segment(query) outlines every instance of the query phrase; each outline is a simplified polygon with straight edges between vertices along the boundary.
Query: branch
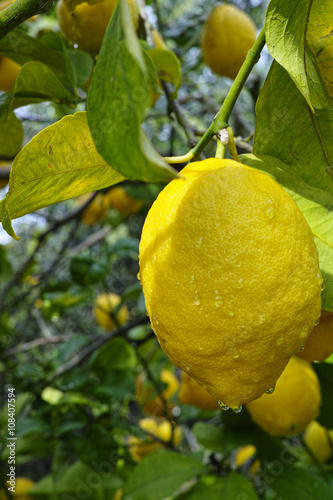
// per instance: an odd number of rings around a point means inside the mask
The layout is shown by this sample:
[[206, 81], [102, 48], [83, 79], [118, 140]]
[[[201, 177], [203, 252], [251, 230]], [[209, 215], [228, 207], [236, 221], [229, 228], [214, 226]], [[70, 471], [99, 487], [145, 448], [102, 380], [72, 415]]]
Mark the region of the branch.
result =
[[37, 14], [44, 13], [52, 4], [55, 0], [16, 0], [13, 4], [4, 9], [0, 13], [0, 40], [16, 27], [31, 17]]
[[262, 50], [265, 44], [265, 32], [263, 27], [254, 45], [247, 54], [246, 58], [231, 87], [219, 111], [205, 134], [197, 145], [192, 150], [192, 151], [196, 159], [200, 154], [217, 132], [224, 128], [228, 128], [228, 121], [239, 95], [245, 84], [245, 83], [253, 68], [259, 59]]
[[142, 317], [144, 318], [139, 318], [119, 327], [107, 335], [99, 338], [88, 346], [84, 348], [77, 354], [72, 357], [70, 361], [58, 367], [55, 373], [52, 377], [52, 379], [58, 377], [71, 370], [82, 363], [86, 359], [97, 350], [113, 338], [119, 336], [123, 336], [125, 332], [126, 332], [132, 328], [149, 322], [149, 317]]
[[42, 338], [36, 339], [32, 341], [9, 349], [2, 354], [0, 355], [0, 359], [4, 359], [5, 358], [13, 355], [16, 354], [21, 351], [27, 351], [36, 347], [44, 346], [45, 345], [63, 342], [67, 340], [67, 337], [63, 336], [52, 336], [54, 337], [46, 338]]

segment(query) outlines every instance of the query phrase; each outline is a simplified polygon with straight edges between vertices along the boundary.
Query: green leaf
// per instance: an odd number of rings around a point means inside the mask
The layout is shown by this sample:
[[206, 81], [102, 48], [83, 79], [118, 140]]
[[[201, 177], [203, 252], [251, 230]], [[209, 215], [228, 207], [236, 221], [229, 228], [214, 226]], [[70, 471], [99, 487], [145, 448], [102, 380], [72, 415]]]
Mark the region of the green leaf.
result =
[[124, 177], [116, 171], [102, 159], [93, 143], [87, 122], [85, 112], [79, 112], [74, 115], [66, 116], [58, 122], [46, 128], [34, 137], [22, 150], [16, 157], [12, 166], [8, 193], [6, 198], [0, 202], [1, 218], [4, 228], [9, 231], [10, 220], [35, 211], [39, 209], [89, 192], [107, 187], [122, 181]]
[[[325, 190], [324, 184], [322, 189], [316, 188], [308, 184], [286, 164], [273, 157], [247, 154], [241, 156], [242, 161], [249, 166], [265, 172], [275, 179], [295, 201], [300, 209], [303, 213], [314, 235], [319, 255], [319, 262], [325, 285], [325, 288], [322, 294], [322, 308], [333, 312], [333, 195]], [[312, 168], [312, 162], [304, 165], [304, 170]]]
[[124, 500], [161, 500], [175, 494], [178, 489], [186, 482], [205, 472], [205, 467], [199, 462], [191, 457], [168, 451], [161, 451], [145, 457], [133, 471], [129, 478], [124, 490]]
[[318, 111], [316, 115], [312, 114], [303, 98], [299, 93], [287, 72], [278, 64], [274, 62], [271, 68], [257, 102], [257, 113], [255, 134], [253, 148], [253, 154], [273, 156], [288, 164], [291, 171], [298, 174], [307, 184], [315, 187], [322, 188], [333, 194], [333, 143], [332, 139], [333, 123], [333, 103], [324, 110]]
[[332, 497], [332, 489], [328, 484], [324, 482], [322, 478], [311, 471], [312, 470], [298, 468], [294, 466], [286, 466], [280, 462], [281, 470], [279, 475], [275, 469], [270, 473], [269, 469], [266, 474], [269, 478], [270, 486], [280, 498], [298, 498], [302, 500], [320, 500]]
[[198, 483], [185, 498], [187, 500], [226, 500], [230, 499], [249, 500], [258, 500], [259, 498], [256, 493], [251, 481], [244, 476], [233, 472], [232, 472], [222, 478], [215, 477], [213, 484], [208, 484], [203, 480], [199, 481]]
[[21, 65], [31, 61], [37, 61], [46, 65], [62, 80], [66, 80], [66, 67], [64, 59], [60, 53], [35, 38], [29, 36], [26, 32], [19, 28], [8, 33], [0, 42], [0, 54], [10, 58]]
[[148, 50], [148, 54], [152, 59], [155, 64], [157, 70], [157, 74], [159, 78], [173, 84], [177, 90], [180, 87], [182, 79], [180, 62], [176, 55], [172, 52], [168, 50], [156, 48], [151, 48], [153, 49]]
[[317, 419], [320, 424], [329, 429], [333, 429], [333, 400], [332, 396], [333, 390], [333, 365], [328, 363], [321, 363], [319, 364], [314, 364], [313, 366], [319, 378], [320, 382], [322, 400], [321, 402], [320, 413]]
[[22, 123], [15, 115], [14, 113], [11, 113], [8, 118], [7, 122], [4, 124], [0, 124], [0, 157], [6, 159], [4, 158], [13, 159], [20, 150], [22, 146], [24, 134]]
[[53, 101], [57, 103], [76, 101], [76, 96], [69, 91], [63, 84], [56, 74], [46, 65], [39, 62], [32, 61], [25, 64], [21, 69], [18, 75], [11, 91], [0, 96], [0, 120], [5, 121], [10, 113], [13, 109], [33, 103], [47, 101]]
[[198, 422], [193, 426], [192, 431], [198, 442], [201, 445], [206, 449], [227, 454], [230, 450], [227, 443], [227, 437], [225, 431], [220, 427], [216, 427], [202, 422]]
[[[324, 31], [327, 36], [330, 24], [326, 14], [331, 11], [330, 0], [304, 0], [294, 3], [287, 0], [271, 0], [267, 10], [265, 27], [267, 46], [273, 58], [286, 69], [313, 112], [313, 107], [324, 108], [329, 104], [333, 95], [333, 85], [330, 81], [326, 87], [322, 78], [326, 74], [325, 80], [329, 80], [329, 75], [333, 66], [333, 60], [328, 62], [328, 58], [332, 59], [332, 53], [333, 49], [325, 39], [319, 35]], [[317, 60], [323, 50], [324, 52], [323, 60], [327, 63], [324, 68], [320, 57], [321, 67], [321, 75], [317, 66]], [[307, 30], [309, 34], [310, 45], [307, 45]]]
[[133, 369], [136, 365], [136, 356], [134, 350], [126, 340], [122, 338], [117, 337], [108, 341], [105, 345], [95, 352], [90, 361], [91, 368], [98, 373], [108, 372], [111, 370], [120, 370]]
[[145, 112], [151, 101], [151, 93], [150, 80], [141, 47], [137, 39], [128, 6], [126, 0], [120, 0], [114, 12], [103, 41], [88, 94], [87, 106], [88, 120], [93, 139], [100, 154], [120, 172], [130, 178], [144, 181], [161, 182], [169, 181], [177, 174], [155, 150], [142, 129], [140, 124]]
[[93, 63], [94, 65], [93, 59], [90, 54], [86, 52], [75, 49], [76, 50], [68, 50], [67, 53], [69, 58], [71, 62], [75, 73], [76, 85], [80, 86], [86, 83], [89, 79], [92, 74], [93, 68]]

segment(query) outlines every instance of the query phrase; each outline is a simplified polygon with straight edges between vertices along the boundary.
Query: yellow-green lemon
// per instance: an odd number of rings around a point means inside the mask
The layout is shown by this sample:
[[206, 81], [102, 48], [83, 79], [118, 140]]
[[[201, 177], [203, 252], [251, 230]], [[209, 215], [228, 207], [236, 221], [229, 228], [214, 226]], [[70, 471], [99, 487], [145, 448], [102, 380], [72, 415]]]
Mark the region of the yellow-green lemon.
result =
[[232, 5], [225, 4], [214, 7], [207, 19], [204, 25], [201, 38], [201, 46], [203, 58], [208, 67], [217, 74], [231, 78], [235, 78], [245, 59], [247, 53], [254, 43], [256, 38], [256, 28], [252, 20], [248, 15]]

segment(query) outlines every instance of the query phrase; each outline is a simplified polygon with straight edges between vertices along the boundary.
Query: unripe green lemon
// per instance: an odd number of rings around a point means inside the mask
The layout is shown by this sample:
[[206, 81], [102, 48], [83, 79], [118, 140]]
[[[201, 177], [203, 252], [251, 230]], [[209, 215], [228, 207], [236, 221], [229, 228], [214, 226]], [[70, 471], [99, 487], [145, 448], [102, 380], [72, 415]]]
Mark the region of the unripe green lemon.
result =
[[225, 406], [235, 408], [258, 397], [274, 385], [293, 353], [298, 351], [312, 330], [320, 314], [322, 279], [319, 268], [317, 249], [310, 229], [302, 213], [289, 195], [268, 175], [234, 161], [213, 158], [190, 164], [182, 170], [179, 177], [169, 183], [159, 195], [148, 214], [143, 229], [140, 245], [140, 273], [146, 305], [153, 329], [162, 348], [174, 364], [186, 372]]
[[234, 6], [224, 4], [215, 6], [205, 22], [202, 33], [201, 40], [201, 46], [203, 58], [208, 67], [214, 72], [220, 75], [234, 79], [243, 63], [247, 53], [253, 45], [256, 39], [256, 28], [253, 22], [249, 16]]

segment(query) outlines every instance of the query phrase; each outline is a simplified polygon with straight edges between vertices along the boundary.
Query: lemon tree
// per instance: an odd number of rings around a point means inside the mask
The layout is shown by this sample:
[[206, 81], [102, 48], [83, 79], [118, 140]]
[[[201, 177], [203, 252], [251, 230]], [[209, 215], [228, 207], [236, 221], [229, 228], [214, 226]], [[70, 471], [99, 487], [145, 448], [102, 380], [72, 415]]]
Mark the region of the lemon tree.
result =
[[[332, 91], [333, 20], [330, 0], [232, 0], [228, 2], [165, 0], [161, 1], [93, 0], [6, 0], [0, 4], [0, 283], [0, 499], [12, 498], [6, 481], [15, 468], [16, 497], [37, 499], [144, 500], [182, 499], [319, 500], [332, 497], [332, 365], [333, 268]], [[15, 413], [15, 465], [7, 444]], [[23, 477], [28, 488], [19, 489]]]

